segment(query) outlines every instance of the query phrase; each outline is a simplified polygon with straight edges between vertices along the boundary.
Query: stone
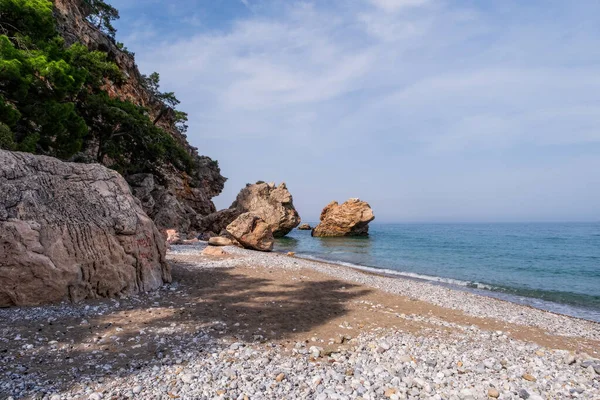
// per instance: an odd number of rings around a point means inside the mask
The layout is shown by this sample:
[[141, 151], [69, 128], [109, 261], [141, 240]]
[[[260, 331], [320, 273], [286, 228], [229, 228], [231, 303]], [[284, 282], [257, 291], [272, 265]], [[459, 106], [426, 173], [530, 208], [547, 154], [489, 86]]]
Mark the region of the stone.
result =
[[319, 237], [363, 236], [368, 236], [368, 225], [375, 217], [369, 204], [358, 199], [351, 199], [340, 205], [335, 201], [331, 202], [322, 210], [319, 225], [312, 230], [312, 236]]
[[228, 255], [229, 254], [219, 247], [209, 246], [208, 246], [202, 251], [202, 255], [208, 256], [219, 257], [224, 257]]
[[303, 224], [299, 225], [297, 229], [300, 230], [311, 230], [313, 229], [310, 225], [305, 223], [306, 224]]
[[238, 242], [246, 248], [261, 251], [272, 251], [274, 242], [274, 238], [270, 226], [257, 215], [249, 213], [242, 214], [226, 228], [228, 233], [232, 235]]
[[285, 378], [285, 374], [283, 373], [279, 373], [281, 374], [278, 374], [276, 378], [275, 377], [276, 382], [280, 382], [284, 380]]
[[229, 238], [221, 237], [213, 237], [208, 240], [208, 244], [211, 246], [229, 246], [233, 245], [233, 243]]
[[499, 391], [497, 389], [493, 388], [489, 388], [488, 391], [488, 396], [491, 398], [498, 398], [500, 395]]
[[311, 346], [309, 349], [309, 351], [310, 355], [314, 358], [319, 358], [322, 352], [322, 349], [316, 346]]
[[283, 237], [293, 229], [299, 225], [301, 221], [298, 213], [294, 207], [292, 195], [288, 190], [286, 184], [282, 182], [278, 187], [273, 183], [259, 182], [255, 184], [250, 184], [241, 190], [236, 199], [232, 204], [230, 208], [242, 213], [250, 212], [258, 216], [269, 225], [274, 237]]
[[399, 357], [398, 360], [401, 363], [409, 363], [413, 361], [411, 357], [408, 355], [403, 355]]
[[287, 255], [289, 257], [293, 257], [295, 256], [295, 252], [288, 252]]
[[195, 379], [194, 375], [190, 374], [182, 374], [180, 380], [185, 383], [190, 383], [194, 381]]
[[384, 392], [384, 396], [389, 398], [397, 393], [397, 389], [395, 388], [387, 388]]
[[564, 363], [568, 365], [572, 365], [573, 364], [576, 362], [576, 357], [571, 353], [569, 353], [565, 355], [564, 359]]
[[132, 389], [133, 393], [138, 394], [142, 392], [143, 388], [144, 387], [137, 385], [139, 386], [136, 386]]
[[529, 399], [530, 395], [528, 391], [525, 389], [520, 389], [518, 393], [519, 397], [522, 399]]
[[538, 380], [533, 376], [530, 374], [526, 373], [522, 375], [522, 378], [528, 381], [535, 382]]
[[66, 163], [54, 158], [0, 150], [0, 248], [3, 252], [0, 262], [0, 307], [9, 306], [36, 305], [66, 300], [76, 302], [88, 298], [115, 297], [156, 289], [171, 280], [170, 268], [165, 260], [166, 247], [164, 238], [133, 196], [126, 181], [116, 172], [97, 164]]
[[179, 232], [173, 229], [170, 229], [166, 230], [166, 237], [167, 235], [166, 241], [168, 245], [178, 245], [183, 244], [183, 241], [180, 236]]
[[205, 235], [211, 235], [215, 236], [219, 234], [242, 213], [236, 209], [224, 209], [199, 218], [197, 220], [195, 226], [198, 231]]

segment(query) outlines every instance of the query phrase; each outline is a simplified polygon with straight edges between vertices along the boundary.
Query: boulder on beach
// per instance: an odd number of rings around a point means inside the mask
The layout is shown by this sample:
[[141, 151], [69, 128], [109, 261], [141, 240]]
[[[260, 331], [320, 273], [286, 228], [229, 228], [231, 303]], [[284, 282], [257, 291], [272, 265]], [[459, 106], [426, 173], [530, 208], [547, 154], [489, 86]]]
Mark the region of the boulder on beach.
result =
[[66, 300], [75, 302], [88, 298], [115, 297], [156, 289], [171, 280], [170, 268], [165, 260], [166, 247], [164, 238], [133, 196], [126, 181], [116, 172], [97, 164], [66, 163], [54, 158], [0, 150], [0, 248], [2, 252], [0, 259], [0, 307], [10, 306], [35, 305]]
[[229, 246], [233, 245], [233, 243], [229, 238], [221, 237], [212, 237], [208, 240], [208, 244], [211, 246]]
[[292, 195], [288, 190], [285, 183], [281, 183], [278, 187], [273, 183], [267, 183], [261, 182], [254, 184], [250, 184], [241, 190], [233, 204], [229, 207], [242, 213], [250, 212], [258, 216], [269, 225], [274, 237], [283, 237], [300, 224], [301, 220], [299, 214], [294, 208]]
[[361, 236], [368, 236], [368, 225], [375, 217], [369, 204], [356, 198], [347, 201], [340, 205], [335, 201], [328, 204], [323, 210], [320, 217], [320, 223], [312, 230], [312, 236], [321, 237]]
[[195, 225], [198, 231], [204, 236], [216, 236], [226, 229], [226, 227], [238, 217], [242, 212], [236, 209], [224, 209], [199, 218], [198, 218]]
[[228, 255], [228, 253], [221, 248], [219, 247], [208, 246], [202, 251], [202, 255], [216, 257], [224, 257]]
[[297, 229], [300, 230], [311, 230], [313, 229], [310, 225], [305, 223], [306, 224], [303, 224], [299, 225]]
[[272, 251], [274, 242], [274, 238], [270, 226], [257, 215], [250, 213], [243, 213], [226, 228], [227, 232], [245, 248], [262, 251]]

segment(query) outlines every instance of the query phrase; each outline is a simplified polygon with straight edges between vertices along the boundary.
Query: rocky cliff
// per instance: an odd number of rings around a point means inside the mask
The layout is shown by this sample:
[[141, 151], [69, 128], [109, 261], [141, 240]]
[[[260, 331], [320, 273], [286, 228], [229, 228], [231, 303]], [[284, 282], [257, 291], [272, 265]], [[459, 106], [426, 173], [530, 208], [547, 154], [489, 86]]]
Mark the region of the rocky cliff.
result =
[[[108, 54], [110, 60], [118, 66], [125, 78], [123, 82], [117, 83], [107, 82], [105, 89], [110, 95], [146, 107], [149, 111], [149, 118], [173, 137], [195, 161], [197, 173], [191, 176], [172, 165], [161, 165], [158, 173], [126, 177], [132, 188], [134, 193], [142, 202], [145, 210], [155, 221], [159, 229], [163, 230], [172, 228], [190, 234], [197, 232], [194, 223], [198, 218], [216, 211], [211, 199], [222, 192], [226, 179], [221, 174], [217, 162], [209, 158], [198, 154], [198, 149], [188, 143], [186, 135], [181, 133], [175, 126], [175, 112], [158, 99], [143, 83], [143, 78], [136, 65], [133, 55], [120, 49], [112, 38], [106, 35], [86, 20], [90, 11], [83, 0], [54, 0], [55, 13], [58, 29], [68, 44], [81, 42], [93, 50], [99, 50]], [[95, 154], [95, 143], [87, 141], [85, 153]]]

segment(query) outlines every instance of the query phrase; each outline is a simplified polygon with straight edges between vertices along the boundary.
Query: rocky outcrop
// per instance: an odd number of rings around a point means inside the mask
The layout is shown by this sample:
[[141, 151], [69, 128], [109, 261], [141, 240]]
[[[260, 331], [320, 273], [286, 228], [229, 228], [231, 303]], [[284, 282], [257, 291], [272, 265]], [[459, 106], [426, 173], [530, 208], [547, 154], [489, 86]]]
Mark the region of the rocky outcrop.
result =
[[301, 220], [298, 213], [294, 208], [292, 196], [283, 182], [278, 187], [273, 183], [261, 183], [250, 184], [241, 190], [236, 199], [230, 208], [238, 211], [241, 213], [250, 212], [258, 216], [266, 222], [270, 227], [273, 233], [274, 237], [283, 237], [293, 229], [300, 224]]
[[196, 227], [199, 232], [206, 234], [220, 235], [224, 230], [225, 232], [227, 226], [237, 218], [241, 213], [241, 212], [235, 209], [225, 209], [213, 213], [207, 216], [199, 218], [196, 223]]
[[243, 213], [230, 224], [226, 227], [227, 232], [245, 248], [262, 251], [272, 251], [274, 242], [274, 238], [269, 225], [258, 216], [252, 213]]
[[322, 211], [319, 224], [312, 232], [312, 236], [323, 237], [354, 236], [368, 236], [368, 225], [375, 217], [369, 204], [358, 199], [351, 199], [340, 205], [335, 200], [327, 205]]
[[0, 150], [0, 251], [0, 306], [31, 305], [67, 300], [76, 301], [88, 298], [113, 297], [156, 289], [171, 279], [169, 267], [165, 260], [165, 242], [163, 237], [132, 195], [127, 183], [119, 174], [100, 165], [67, 163], [48, 157]]
[[[86, 20], [90, 8], [84, 0], [54, 0], [54, 6], [58, 30], [69, 45], [78, 42], [85, 44], [89, 49], [102, 51], [108, 54], [108, 58], [116, 64], [123, 73], [124, 81], [119, 83], [107, 82], [104, 88], [111, 96], [130, 101], [148, 109], [150, 119], [167, 132], [192, 156], [196, 164], [196, 172], [191, 176], [169, 164], [154, 167], [154, 175], [147, 173], [127, 177], [135, 196], [141, 200], [145, 211], [155, 222], [160, 230], [175, 229], [188, 238], [194, 236], [198, 230], [194, 225], [198, 218], [213, 213], [216, 209], [211, 199], [222, 192], [226, 179], [221, 174], [217, 162], [209, 158], [198, 154], [198, 149], [190, 145], [185, 134], [175, 128], [175, 112], [160, 101], [145, 86], [132, 54], [119, 48], [114, 40], [107, 36]], [[92, 131], [85, 142], [83, 160], [96, 153], [97, 145], [94, 141], [94, 135]], [[103, 164], [110, 165], [109, 159]]]
[[313, 228], [308, 224], [300, 224], [302, 225], [298, 226], [298, 230], [312, 230]]

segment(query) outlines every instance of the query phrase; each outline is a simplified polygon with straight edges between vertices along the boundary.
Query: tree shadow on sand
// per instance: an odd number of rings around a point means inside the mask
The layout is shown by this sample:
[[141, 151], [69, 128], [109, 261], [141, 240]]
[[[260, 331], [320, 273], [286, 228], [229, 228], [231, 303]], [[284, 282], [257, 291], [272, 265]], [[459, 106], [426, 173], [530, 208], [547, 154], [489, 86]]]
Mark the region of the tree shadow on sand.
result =
[[[230, 337], [233, 341], [250, 342], [265, 340], [285, 341], [295, 335], [309, 332], [347, 313], [346, 303], [353, 299], [368, 294], [371, 290], [334, 279], [319, 281], [288, 280], [284, 283], [269, 279], [252, 277], [224, 268], [211, 269], [201, 268], [194, 264], [178, 262], [173, 267], [174, 284], [157, 292], [122, 300], [99, 314], [85, 310], [82, 306], [67, 306], [78, 310], [69, 317], [58, 318], [49, 324], [44, 321], [22, 321], [5, 328], [3, 333], [11, 336], [18, 335], [23, 339], [18, 342], [0, 341], [0, 376], [9, 379], [19, 376], [24, 377], [30, 390], [44, 382], [59, 391], [85, 381], [96, 382], [99, 377], [123, 376], [164, 362], [164, 358], [172, 360], [187, 353], [202, 353], [214, 337]], [[114, 304], [110, 299], [85, 303], [92, 306]], [[11, 395], [0, 384], [0, 398]], [[23, 343], [34, 344], [33, 348], [27, 348]]]

